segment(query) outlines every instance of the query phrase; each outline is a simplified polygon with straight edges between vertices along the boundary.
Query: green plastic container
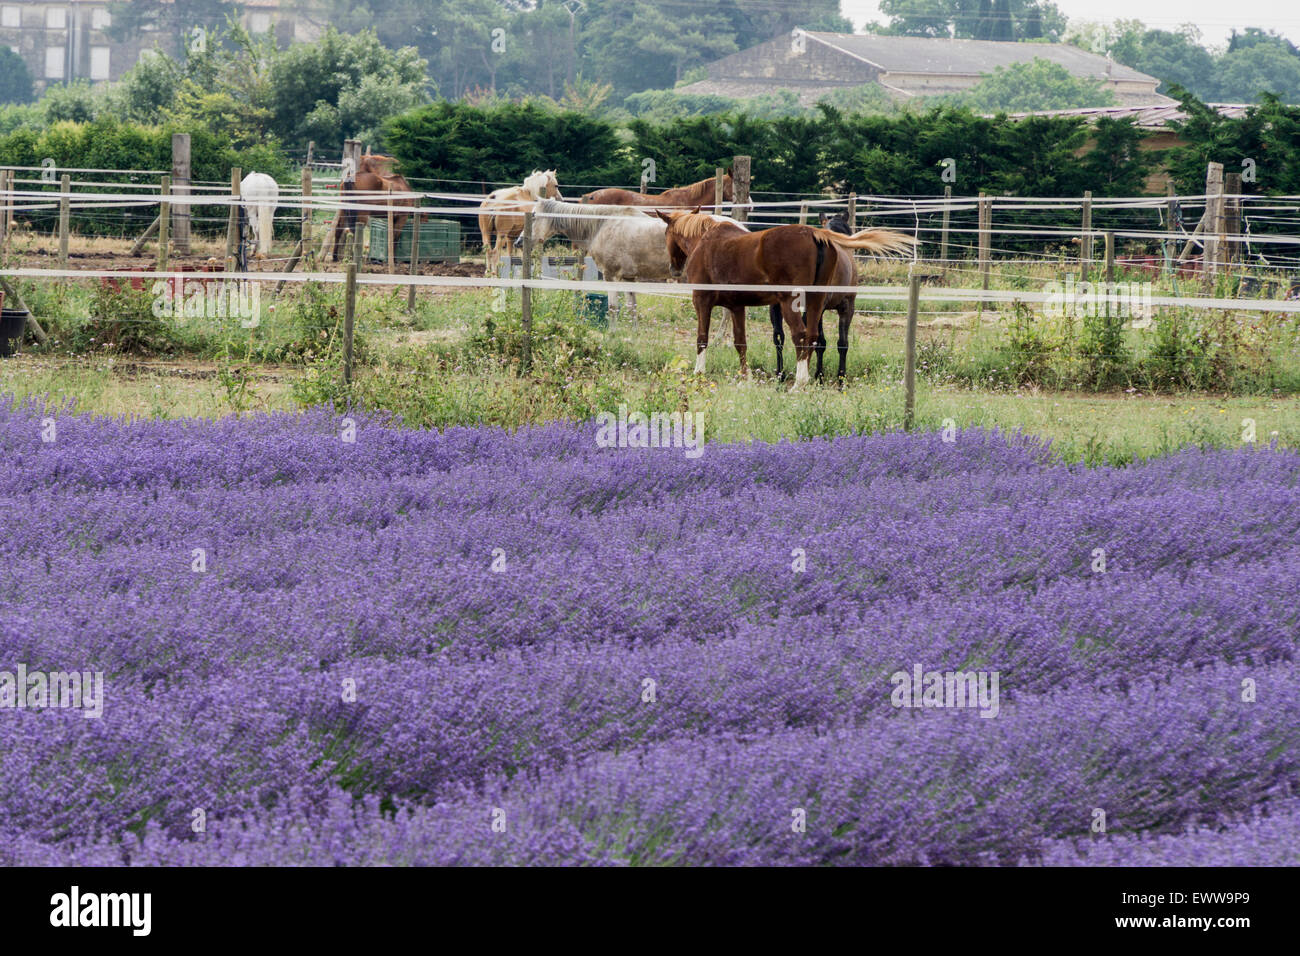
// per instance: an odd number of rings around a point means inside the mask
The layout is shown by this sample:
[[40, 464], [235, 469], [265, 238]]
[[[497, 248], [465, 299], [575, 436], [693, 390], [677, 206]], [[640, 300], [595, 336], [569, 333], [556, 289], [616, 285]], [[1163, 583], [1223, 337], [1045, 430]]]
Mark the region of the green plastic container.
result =
[[[419, 262], [458, 262], [460, 258], [460, 223], [454, 220], [436, 219], [422, 219], [420, 226]], [[388, 224], [386, 216], [372, 216], [369, 222], [370, 233], [367, 259], [377, 262], [387, 262], [387, 244]], [[409, 263], [414, 222], [409, 216], [395, 242], [395, 258], [400, 262]]]
[[608, 295], [603, 293], [583, 293], [578, 300], [578, 308], [579, 314], [585, 321], [594, 326], [603, 329], [608, 328]]

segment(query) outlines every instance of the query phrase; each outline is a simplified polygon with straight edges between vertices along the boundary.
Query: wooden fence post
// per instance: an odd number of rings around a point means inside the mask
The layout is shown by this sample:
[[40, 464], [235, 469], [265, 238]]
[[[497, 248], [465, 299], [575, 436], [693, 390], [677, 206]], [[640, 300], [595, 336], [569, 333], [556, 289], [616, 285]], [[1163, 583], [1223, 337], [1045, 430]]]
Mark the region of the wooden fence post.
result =
[[807, 222], [809, 207], [807, 202], [801, 202], [799, 214], [799, 224], [804, 226]]
[[848, 198], [846, 210], [846, 216], [851, 234], [857, 232], [857, 193], [851, 193]]
[[909, 276], [905, 341], [904, 398], [904, 429], [911, 430], [914, 422], [916, 343], [916, 335], [919, 304], [920, 276], [914, 273]]
[[395, 227], [395, 216], [392, 197], [392, 188], [388, 186], [386, 190], [387, 220], [387, 255], [388, 271], [391, 275], [395, 270], [395, 261], [396, 237], [394, 233]]
[[[418, 209], [412, 214], [412, 236], [410, 258], [410, 275], [413, 277], [419, 274], [420, 224], [420, 214]], [[413, 281], [408, 288], [407, 311], [414, 315], [416, 296], [416, 285]]]
[[301, 194], [303, 203], [301, 213], [301, 254], [307, 258], [309, 270], [314, 268], [314, 251], [312, 245], [312, 206], [310, 202], [312, 194], [312, 175], [310, 165], [305, 165], [302, 170], [301, 181]]
[[531, 210], [524, 213], [522, 275], [524, 283], [521, 287], [521, 312], [523, 332], [523, 341], [521, 361], [521, 371], [525, 373], [531, 370], [532, 354], [532, 326], [531, 289], [527, 283], [531, 276], [533, 220], [533, 214]]
[[1209, 163], [1207, 167], [1206, 188], [1206, 202], [1204, 238], [1204, 274], [1207, 280], [1211, 273], [1219, 272], [1222, 259], [1224, 224], [1223, 165], [1219, 163]]
[[227, 244], [226, 255], [226, 272], [232, 273], [237, 269], [238, 245], [242, 240], [239, 227], [239, 206], [242, 172], [239, 167], [233, 167], [231, 171], [230, 205], [228, 212]]
[[159, 224], [159, 243], [157, 257], [157, 271], [164, 272], [168, 271], [169, 257], [169, 247], [171, 220], [171, 203], [167, 200], [171, 193], [171, 175], [165, 175], [161, 177], [160, 192], [160, 203], [158, 220]]
[[159, 218], [155, 217], [143, 233], [137, 237], [132, 246], [128, 252], [128, 257], [134, 257], [140, 254], [148, 240], [156, 234], [159, 228]]
[[[344, 325], [344, 384], [350, 386], [353, 379], [353, 348], [355, 313], [357, 270], [356, 255], [348, 255], [345, 265], [345, 302]], [[345, 232], [345, 249], [354, 250], [351, 229]]]
[[982, 289], [989, 289], [991, 262], [991, 223], [992, 199], [981, 191], [979, 201], [978, 251], [979, 265], [982, 278]]
[[12, 206], [11, 185], [12, 171], [8, 170], [0, 170], [0, 201], [4, 202], [0, 210], [0, 253], [6, 247], [9, 230], [10, 213]]
[[1092, 214], [1092, 192], [1088, 189], [1084, 194], [1082, 206], [1082, 230], [1080, 242], [1080, 259], [1081, 263], [1080, 280], [1087, 281], [1093, 255]]
[[69, 241], [70, 207], [70, 175], [66, 173], [61, 176], [61, 195], [59, 203], [59, 268], [66, 270], [68, 261]]
[[943, 208], [940, 250], [940, 260], [942, 268], [946, 268], [948, 253], [952, 189], [951, 185], [945, 185], [944, 190], [945, 199]]
[[1104, 248], [1105, 276], [1107, 284], [1113, 284], [1115, 279], [1115, 255], [1114, 232], [1111, 230], [1105, 230], [1103, 234], [1104, 240]]
[[1176, 218], [1177, 214], [1177, 204], [1174, 184], [1172, 180], [1167, 183], [1166, 196], [1166, 232], [1168, 237], [1165, 242], [1164, 257], [1164, 274], [1171, 274], [1173, 267], [1173, 258], [1177, 248], [1176, 240], [1177, 232]]
[[[190, 195], [191, 159], [191, 134], [178, 133], [172, 135], [172, 194], [178, 196], [186, 196]], [[179, 256], [188, 256], [191, 251], [191, 208], [189, 202], [182, 202], [171, 205], [171, 232], [175, 250]]]
[[733, 211], [733, 218], [740, 222], [748, 221], [748, 205], [750, 196], [751, 156], [734, 156], [732, 174], [735, 205]]
[[1230, 264], [1239, 260], [1242, 247], [1241, 241], [1235, 237], [1241, 235], [1242, 223], [1242, 178], [1239, 172], [1225, 174], [1225, 229], [1227, 236], [1225, 253], [1222, 258], [1226, 263]]

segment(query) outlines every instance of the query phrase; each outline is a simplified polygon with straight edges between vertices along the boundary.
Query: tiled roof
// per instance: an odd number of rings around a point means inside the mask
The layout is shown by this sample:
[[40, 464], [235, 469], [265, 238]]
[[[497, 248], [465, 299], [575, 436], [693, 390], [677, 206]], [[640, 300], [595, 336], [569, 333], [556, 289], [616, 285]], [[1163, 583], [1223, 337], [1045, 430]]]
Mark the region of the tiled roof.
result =
[[992, 41], [861, 34], [840, 34], [808, 31], [809, 37], [874, 65], [888, 72], [975, 75], [992, 72], [995, 68], [1031, 62], [1037, 57], [1064, 66], [1073, 76], [1157, 83], [1156, 79], [1105, 57], [1065, 44]]

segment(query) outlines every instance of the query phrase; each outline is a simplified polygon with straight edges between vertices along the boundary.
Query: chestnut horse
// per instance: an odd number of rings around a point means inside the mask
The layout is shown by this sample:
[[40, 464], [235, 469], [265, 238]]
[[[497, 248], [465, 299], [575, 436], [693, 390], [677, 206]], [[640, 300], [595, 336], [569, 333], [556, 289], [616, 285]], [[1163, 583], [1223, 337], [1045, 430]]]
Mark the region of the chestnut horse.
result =
[[[667, 208], [712, 208], [716, 198], [716, 182], [713, 177], [687, 186], [670, 189], [654, 196], [617, 188], [600, 189], [582, 196], [580, 200], [584, 203], [612, 205], [625, 205]], [[723, 178], [723, 197], [725, 201], [732, 201], [734, 195], [733, 182], [730, 172]]]
[[[911, 251], [916, 241], [905, 234], [881, 229], [867, 230], [847, 236], [825, 229], [800, 225], [777, 226], [754, 234], [729, 219], [697, 212], [657, 213], [667, 224], [665, 237], [674, 276], [684, 275], [691, 284], [793, 287], [769, 290], [695, 290], [691, 296], [697, 315], [697, 373], [703, 373], [712, 310], [719, 305], [731, 312], [734, 338], [742, 375], [747, 375], [745, 307], [777, 304], [790, 331], [797, 358], [795, 389], [808, 382], [809, 360], [815, 340], [820, 336], [821, 317], [829, 294], [812, 287], [833, 285], [840, 262], [838, 251], [860, 249], [880, 256]], [[802, 298], [803, 310], [796, 310], [795, 303]]]
[[[342, 183], [340, 194], [343, 202], [351, 205], [366, 204], [378, 206], [381, 211], [390, 206], [417, 207], [417, 196], [387, 198], [387, 193], [390, 189], [394, 194], [411, 193], [411, 187], [404, 177], [392, 171], [394, 157], [377, 154], [366, 154], [360, 161], [355, 179], [351, 184]], [[332, 256], [334, 261], [339, 260], [342, 235], [345, 229], [353, 230], [354, 241], [359, 241], [360, 231], [373, 214], [365, 209], [342, 209], [335, 225]], [[396, 212], [393, 221], [394, 235], [400, 235], [410, 214], [405, 212]], [[386, 215], [386, 212], [376, 211], [375, 215]], [[350, 196], [353, 192], [365, 195]]]
[[[835, 310], [838, 316], [837, 350], [839, 359], [836, 376], [838, 384], [842, 387], [845, 375], [849, 333], [856, 306], [856, 293], [829, 293], [825, 303], [825, 310]], [[776, 351], [776, 375], [784, 381], [783, 352], [785, 337], [780, 306], [773, 304], [770, 308], [770, 317], [773, 327], [773, 339]], [[852, 255], [847, 251], [836, 247], [839, 258], [831, 285], [840, 286], [856, 285], [856, 268]], [[853, 234], [845, 213], [838, 213], [829, 219], [822, 213], [819, 217], [821, 227], [846, 236]], [[824, 326], [820, 326], [815, 344], [816, 366], [813, 376], [816, 381], [823, 380], [823, 359], [827, 344]]]

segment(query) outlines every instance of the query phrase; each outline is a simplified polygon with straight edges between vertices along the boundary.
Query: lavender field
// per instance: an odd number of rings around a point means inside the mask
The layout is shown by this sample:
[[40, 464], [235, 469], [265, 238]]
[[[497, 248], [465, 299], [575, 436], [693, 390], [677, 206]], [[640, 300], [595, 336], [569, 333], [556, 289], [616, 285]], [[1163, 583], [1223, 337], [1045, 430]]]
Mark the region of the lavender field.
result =
[[[694, 459], [675, 449], [598, 448], [593, 426], [417, 431], [326, 413], [205, 421], [117, 422], [2, 403], [0, 420], [0, 864], [1300, 864], [1300, 609], [1300, 456], [1263, 448], [1187, 452], [1119, 469], [1059, 465], [1039, 441], [984, 431], [874, 435], [771, 445], [709, 445]], [[963, 671], [996, 676], [996, 706], [899, 706], [898, 676]], [[33, 674], [102, 673], [101, 715], [28, 695], [14, 677]]]

